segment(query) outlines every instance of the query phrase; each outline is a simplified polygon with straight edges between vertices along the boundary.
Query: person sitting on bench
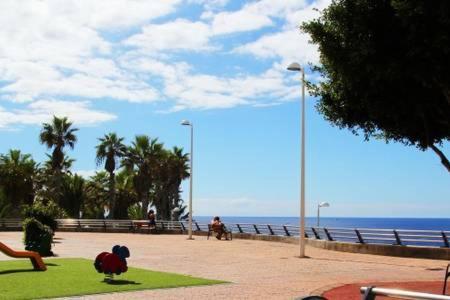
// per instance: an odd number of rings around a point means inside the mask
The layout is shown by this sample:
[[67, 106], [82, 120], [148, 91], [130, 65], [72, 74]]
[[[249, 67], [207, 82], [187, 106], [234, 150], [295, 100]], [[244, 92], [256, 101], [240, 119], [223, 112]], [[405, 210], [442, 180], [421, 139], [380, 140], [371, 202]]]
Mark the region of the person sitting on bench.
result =
[[224, 224], [223, 224], [218, 216], [215, 216], [213, 220], [211, 222], [211, 227], [216, 234], [216, 238], [219, 240], [221, 239], [222, 235], [225, 235], [225, 239], [228, 240], [227, 231]]
[[156, 216], [154, 212], [154, 210], [150, 209], [148, 213], [148, 218], [149, 222], [148, 227], [149, 225], [149, 229], [155, 229], [156, 227]]

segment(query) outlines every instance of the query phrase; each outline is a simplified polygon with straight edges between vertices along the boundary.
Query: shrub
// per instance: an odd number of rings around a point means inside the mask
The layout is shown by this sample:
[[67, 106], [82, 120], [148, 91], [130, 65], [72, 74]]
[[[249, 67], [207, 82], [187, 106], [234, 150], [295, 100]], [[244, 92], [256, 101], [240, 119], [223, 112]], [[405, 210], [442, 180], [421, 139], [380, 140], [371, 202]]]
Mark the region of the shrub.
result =
[[25, 218], [34, 218], [44, 225], [49, 226], [53, 232], [57, 229], [57, 223], [56, 218], [61, 218], [65, 216], [64, 212], [58, 205], [51, 201], [50, 201], [45, 204], [41, 201], [35, 201], [32, 205], [28, 205], [24, 206], [23, 210], [23, 214]]
[[26, 250], [38, 252], [41, 256], [49, 256], [53, 255], [51, 248], [51, 244], [53, 240], [53, 231], [49, 226], [43, 225], [40, 221], [35, 218], [28, 218], [23, 221], [24, 237], [24, 242]]

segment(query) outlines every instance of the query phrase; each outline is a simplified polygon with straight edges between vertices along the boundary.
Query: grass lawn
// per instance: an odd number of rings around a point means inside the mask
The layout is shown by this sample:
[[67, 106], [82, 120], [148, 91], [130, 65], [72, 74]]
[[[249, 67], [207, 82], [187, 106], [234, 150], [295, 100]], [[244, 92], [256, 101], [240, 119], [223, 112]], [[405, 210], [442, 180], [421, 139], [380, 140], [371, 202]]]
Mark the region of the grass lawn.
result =
[[96, 271], [91, 260], [75, 258], [69, 259], [45, 259], [48, 270], [43, 272], [39, 271], [33, 271], [29, 259], [5, 261], [0, 261], [0, 299], [26, 299], [47, 298], [102, 293], [148, 289], [169, 288], [224, 283], [223, 281], [211, 280], [170, 273], [158, 272], [142, 269], [130, 267], [126, 273], [114, 277], [114, 282], [110, 284], [103, 281], [105, 275]]

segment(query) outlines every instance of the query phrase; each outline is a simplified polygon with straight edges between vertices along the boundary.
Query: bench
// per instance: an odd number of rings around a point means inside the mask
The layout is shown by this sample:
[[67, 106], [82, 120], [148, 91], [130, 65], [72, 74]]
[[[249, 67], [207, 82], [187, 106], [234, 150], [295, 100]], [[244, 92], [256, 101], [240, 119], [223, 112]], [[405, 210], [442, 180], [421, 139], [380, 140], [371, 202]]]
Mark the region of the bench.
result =
[[232, 231], [227, 229], [224, 224], [220, 225], [216, 225], [208, 224], [208, 230], [207, 239], [209, 239], [210, 235], [214, 234], [215, 233], [219, 233], [223, 231], [225, 238], [230, 238], [228, 239], [232, 240]]
[[134, 232], [139, 231], [145, 230], [145, 228], [148, 232], [149, 233], [156, 233], [157, 231], [157, 224], [154, 226], [149, 226], [149, 221], [147, 220], [133, 220], [132, 223]]
[[20, 219], [1, 219], [0, 222], [0, 229], [3, 231], [21, 231], [22, 229], [22, 220]]

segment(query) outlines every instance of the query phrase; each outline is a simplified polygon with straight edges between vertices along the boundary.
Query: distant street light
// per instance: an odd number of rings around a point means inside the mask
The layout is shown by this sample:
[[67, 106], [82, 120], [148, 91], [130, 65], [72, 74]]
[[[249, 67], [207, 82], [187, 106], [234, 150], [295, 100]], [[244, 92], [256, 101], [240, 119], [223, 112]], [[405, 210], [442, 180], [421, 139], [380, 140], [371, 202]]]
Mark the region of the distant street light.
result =
[[320, 202], [322, 203], [318, 204], [317, 213], [317, 227], [321, 226], [320, 225], [320, 208], [323, 207], [328, 207], [331, 205], [327, 202]]
[[302, 95], [301, 108], [301, 184], [300, 207], [300, 231], [299, 235], [300, 245], [300, 253], [299, 257], [304, 259], [305, 255], [305, 76], [304, 69], [297, 63], [295, 62], [290, 64], [287, 68], [287, 70], [292, 71], [301, 72]]
[[188, 239], [192, 240], [192, 220], [193, 216], [192, 209], [192, 205], [193, 185], [193, 124], [187, 120], [182, 120], [181, 125], [186, 126], [190, 126], [191, 143], [190, 146], [190, 180], [189, 201], [189, 210]]

